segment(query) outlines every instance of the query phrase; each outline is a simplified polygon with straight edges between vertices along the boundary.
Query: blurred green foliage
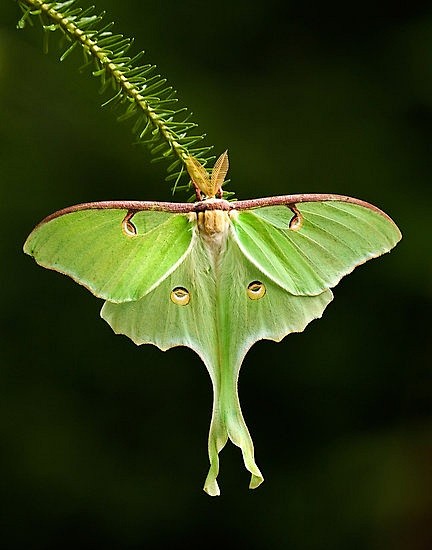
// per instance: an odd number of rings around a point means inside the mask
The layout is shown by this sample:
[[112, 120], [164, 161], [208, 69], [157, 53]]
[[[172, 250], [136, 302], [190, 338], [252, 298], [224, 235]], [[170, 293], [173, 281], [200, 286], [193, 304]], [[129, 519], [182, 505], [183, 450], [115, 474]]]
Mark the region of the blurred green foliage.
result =
[[238, 450], [228, 446], [223, 452], [220, 499], [210, 499], [200, 489], [207, 466], [206, 440], [211, 402], [210, 382], [202, 364], [192, 352], [181, 348], [164, 353], [152, 347], [138, 348], [124, 338], [115, 336], [97, 314], [102, 303], [66, 278], [38, 268], [20, 249], [33, 225], [53, 211], [78, 202], [109, 199], [170, 199], [163, 166], [150, 164], [147, 151], [134, 147], [128, 126], [117, 124], [109, 110], [101, 110], [95, 81], [77, 71], [78, 55], [59, 63], [54, 40], [48, 57], [43, 55], [40, 29], [15, 30], [19, 13], [14, 1], [0, 3], [0, 125], [2, 288], [2, 336], [0, 382], [1, 538], [4, 548], [170, 548], [198, 544], [210, 548], [230, 543], [246, 547], [306, 550], [425, 550], [432, 547], [432, 363], [430, 359], [432, 276], [430, 236], [432, 155], [432, 8], [413, 4], [392, 16], [365, 9], [352, 19], [332, 11], [322, 16], [311, 2], [307, 15], [299, 13], [297, 3], [229, 1], [206, 5], [192, 0], [148, 5], [138, 0], [101, 0], [97, 6], [108, 11], [118, 30], [133, 37], [175, 86], [183, 103], [191, 107], [217, 153], [229, 148], [232, 186], [240, 198], [300, 192], [340, 192], [367, 200], [386, 210], [399, 225], [405, 238], [391, 254], [361, 267], [341, 283], [323, 319], [279, 344], [260, 342], [248, 354], [239, 380], [243, 407], [267, 482], [250, 493]]

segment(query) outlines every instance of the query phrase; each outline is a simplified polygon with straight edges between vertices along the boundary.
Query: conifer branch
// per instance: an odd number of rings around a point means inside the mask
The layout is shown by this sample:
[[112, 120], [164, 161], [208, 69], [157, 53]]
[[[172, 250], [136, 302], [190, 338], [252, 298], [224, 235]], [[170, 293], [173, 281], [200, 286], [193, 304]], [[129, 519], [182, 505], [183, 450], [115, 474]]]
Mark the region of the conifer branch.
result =
[[[102, 91], [106, 91], [112, 85], [115, 94], [102, 105], [122, 109], [118, 119], [123, 120], [134, 118], [133, 131], [137, 137], [137, 142], [147, 145], [155, 161], [172, 159], [167, 169], [169, 174], [166, 180], [174, 180], [174, 191], [183, 174], [188, 177], [185, 163], [189, 157], [197, 158], [204, 166], [214, 159], [210, 154], [211, 146], [202, 146], [201, 142], [206, 135], [187, 135], [198, 125], [190, 120], [191, 113], [185, 108], [178, 108], [174, 89], [167, 84], [166, 79], [155, 73], [155, 65], [138, 65], [145, 52], [140, 52], [132, 58], [128, 54], [134, 40], [112, 32], [113, 23], [102, 25], [105, 12], [96, 15], [94, 6], [84, 9], [76, 6], [76, 0], [67, 0], [63, 2], [44, 2], [40, 0], [17, 0], [24, 14], [18, 24], [18, 28], [23, 28], [28, 23], [33, 24], [34, 17], [38, 17], [45, 33], [47, 50], [49, 32], [60, 30], [68, 43], [67, 47], [59, 60], [64, 60], [78, 45], [82, 49], [85, 61], [83, 68], [92, 68], [92, 74], [101, 79]], [[187, 185], [181, 188], [191, 188]]]

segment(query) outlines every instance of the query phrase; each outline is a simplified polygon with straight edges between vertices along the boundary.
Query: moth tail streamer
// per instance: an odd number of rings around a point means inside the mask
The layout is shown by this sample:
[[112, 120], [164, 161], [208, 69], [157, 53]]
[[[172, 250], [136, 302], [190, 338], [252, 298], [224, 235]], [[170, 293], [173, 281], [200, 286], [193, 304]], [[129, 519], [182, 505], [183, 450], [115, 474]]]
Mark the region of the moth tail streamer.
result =
[[255, 461], [253, 442], [242, 413], [238, 396], [236, 380], [234, 387], [229, 384], [227, 388], [221, 387], [213, 380], [213, 391], [214, 395], [213, 410], [208, 441], [208, 448], [210, 467], [204, 486], [204, 491], [211, 496], [219, 496], [220, 492], [217, 480], [219, 469], [219, 454], [229, 439], [241, 450], [245, 467], [251, 474], [249, 489], [255, 489], [265, 480]]

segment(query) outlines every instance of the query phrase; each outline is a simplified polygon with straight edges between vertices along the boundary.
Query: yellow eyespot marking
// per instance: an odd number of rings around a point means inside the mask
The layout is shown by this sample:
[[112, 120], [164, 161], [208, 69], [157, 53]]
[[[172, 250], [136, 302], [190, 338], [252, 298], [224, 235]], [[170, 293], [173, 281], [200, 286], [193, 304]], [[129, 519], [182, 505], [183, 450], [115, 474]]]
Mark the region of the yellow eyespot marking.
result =
[[173, 303], [177, 305], [185, 306], [189, 304], [190, 300], [190, 294], [188, 290], [183, 287], [176, 287], [171, 291], [170, 296], [170, 298]]
[[266, 291], [266, 287], [265, 286], [262, 282], [258, 281], [253, 281], [248, 285], [247, 290], [247, 294], [249, 298], [253, 300], [257, 300], [261, 298], [265, 295]]

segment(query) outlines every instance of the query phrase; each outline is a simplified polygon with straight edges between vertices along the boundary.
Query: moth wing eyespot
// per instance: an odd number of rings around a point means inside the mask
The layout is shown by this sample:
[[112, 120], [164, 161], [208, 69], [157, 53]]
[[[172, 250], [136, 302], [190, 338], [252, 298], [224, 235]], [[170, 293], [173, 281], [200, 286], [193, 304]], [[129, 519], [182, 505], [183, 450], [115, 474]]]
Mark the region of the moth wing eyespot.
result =
[[126, 215], [122, 221], [122, 229], [124, 233], [128, 236], [136, 236], [138, 233], [137, 229], [131, 220], [135, 213], [134, 211], [129, 211]]
[[295, 231], [300, 230], [303, 224], [303, 217], [299, 210], [298, 210], [296, 206], [291, 206], [289, 207], [293, 214], [294, 214], [289, 223], [289, 229]]
[[265, 295], [266, 291], [266, 288], [264, 284], [260, 281], [253, 281], [248, 285], [247, 289], [247, 293], [248, 297], [252, 300], [257, 300], [261, 298]]
[[170, 298], [173, 303], [177, 305], [185, 306], [189, 304], [190, 300], [190, 293], [186, 288], [182, 287], [176, 287], [171, 291], [170, 296]]

